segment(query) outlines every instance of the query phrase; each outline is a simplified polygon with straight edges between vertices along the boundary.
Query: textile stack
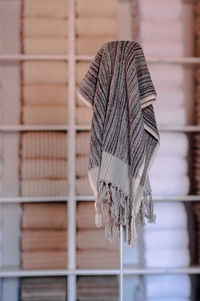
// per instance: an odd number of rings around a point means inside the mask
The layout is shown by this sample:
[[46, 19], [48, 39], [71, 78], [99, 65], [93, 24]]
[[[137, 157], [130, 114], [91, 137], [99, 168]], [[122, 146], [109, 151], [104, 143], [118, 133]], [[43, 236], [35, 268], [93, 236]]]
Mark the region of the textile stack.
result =
[[76, 165], [76, 191], [77, 195], [92, 195], [92, 191], [89, 182], [87, 169], [88, 157], [90, 134], [89, 132], [78, 132], [76, 136], [76, 152], [77, 156]]
[[66, 204], [58, 203], [44, 203], [32, 204], [26, 203], [22, 205], [23, 212], [22, 221], [22, 236], [21, 240], [22, 262], [22, 269], [66, 269], [67, 265], [67, 209]]
[[47, 196], [68, 195], [67, 167], [67, 134], [64, 132], [48, 132], [42, 131], [40, 132], [25, 132], [21, 134], [21, 147], [20, 151], [21, 163], [20, 167], [21, 189], [21, 196]]
[[100, 300], [107, 301], [118, 301], [118, 281], [117, 276], [80, 276], [82, 277], [78, 277], [77, 286], [77, 300], [80, 301], [96, 301]]
[[20, 296], [20, 300], [23, 301], [38, 301], [36, 300], [45, 301], [66, 301], [67, 292], [67, 279], [64, 277], [43, 277], [35, 278], [29, 277], [31, 278], [22, 278], [21, 283]]
[[194, 204], [193, 205], [193, 210], [195, 214], [196, 225], [196, 229], [197, 245], [196, 243], [197, 247], [197, 262], [195, 263], [200, 264], [200, 203], [196, 203]]
[[101, 229], [97, 228], [95, 224], [95, 219], [94, 202], [80, 202], [77, 206], [77, 268], [84, 269], [94, 269], [103, 268], [110, 269], [119, 268], [120, 260], [119, 246], [119, 242], [115, 241], [112, 243], [105, 239], [104, 226], [103, 224]]
[[118, 39], [118, 22], [117, 18], [118, 12], [118, 0], [100, 0], [102, 1], [94, 0], [77, 0], [76, 7], [76, 50], [77, 54], [86, 55], [95, 55], [97, 51], [101, 46], [105, 42]]

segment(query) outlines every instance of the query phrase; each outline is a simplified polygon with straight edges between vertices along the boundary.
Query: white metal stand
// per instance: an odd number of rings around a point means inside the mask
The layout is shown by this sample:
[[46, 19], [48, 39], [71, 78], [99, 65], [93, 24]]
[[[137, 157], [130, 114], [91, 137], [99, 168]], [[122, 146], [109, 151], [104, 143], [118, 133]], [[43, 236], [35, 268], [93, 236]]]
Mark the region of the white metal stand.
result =
[[124, 226], [120, 225], [120, 299], [118, 300], [123, 301], [123, 273], [124, 275], [123, 270], [123, 227]]

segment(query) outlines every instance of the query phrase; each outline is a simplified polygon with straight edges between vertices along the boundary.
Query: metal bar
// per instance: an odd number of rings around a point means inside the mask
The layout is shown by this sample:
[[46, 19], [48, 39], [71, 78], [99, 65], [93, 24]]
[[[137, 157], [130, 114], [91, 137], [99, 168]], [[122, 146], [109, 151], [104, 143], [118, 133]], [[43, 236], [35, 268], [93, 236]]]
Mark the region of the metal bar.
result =
[[123, 227], [124, 226], [120, 225], [120, 301], [123, 301], [123, 275], [124, 277], [123, 268]]

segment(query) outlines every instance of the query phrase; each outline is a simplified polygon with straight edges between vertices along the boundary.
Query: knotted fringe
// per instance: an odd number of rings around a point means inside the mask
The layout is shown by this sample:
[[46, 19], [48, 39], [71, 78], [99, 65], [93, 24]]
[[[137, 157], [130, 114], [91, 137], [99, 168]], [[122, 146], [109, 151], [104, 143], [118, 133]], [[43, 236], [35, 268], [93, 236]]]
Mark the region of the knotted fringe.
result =
[[98, 196], [95, 203], [96, 215], [95, 222], [97, 227], [101, 227], [101, 218], [103, 214], [106, 223], [105, 230], [105, 236], [111, 243], [113, 240], [113, 238], [119, 237], [120, 233], [120, 225], [123, 225], [124, 241], [134, 246], [134, 241], [136, 236], [137, 230], [139, 224], [143, 226], [145, 225], [145, 219], [147, 219], [149, 223], [154, 223], [156, 219], [156, 216], [153, 212], [153, 202], [151, 194], [151, 190], [150, 185], [145, 185], [142, 196], [141, 205], [138, 213], [136, 217], [134, 203], [132, 198], [124, 193], [120, 188], [109, 183], [102, 179], [99, 179], [97, 188]]

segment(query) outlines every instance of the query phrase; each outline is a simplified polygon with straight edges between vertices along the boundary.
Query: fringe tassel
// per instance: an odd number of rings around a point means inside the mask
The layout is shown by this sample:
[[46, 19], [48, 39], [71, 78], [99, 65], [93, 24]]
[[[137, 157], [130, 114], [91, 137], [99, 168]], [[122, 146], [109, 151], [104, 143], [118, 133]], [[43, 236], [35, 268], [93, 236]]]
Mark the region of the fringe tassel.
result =
[[134, 242], [136, 237], [137, 232], [137, 228], [139, 224], [145, 227], [145, 219], [147, 219], [149, 223], [155, 223], [156, 216], [153, 212], [153, 202], [151, 192], [151, 188], [149, 182], [144, 186], [140, 209], [136, 217], [135, 210], [133, 199], [126, 195], [122, 190], [115, 186], [109, 183], [102, 179], [101, 178], [98, 182], [97, 192], [98, 190], [98, 196], [95, 203], [95, 208], [96, 212], [95, 223], [97, 227], [101, 227], [102, 222], [101, 218], [103, 214], [106, 222], [105, 231], [105, 236], [111, 243], [113, 240], [113, 238], [119, 237], [120, 231], [120, 225], [123, 225], [124, 241], [134, 246]]

